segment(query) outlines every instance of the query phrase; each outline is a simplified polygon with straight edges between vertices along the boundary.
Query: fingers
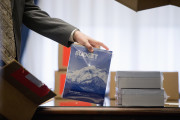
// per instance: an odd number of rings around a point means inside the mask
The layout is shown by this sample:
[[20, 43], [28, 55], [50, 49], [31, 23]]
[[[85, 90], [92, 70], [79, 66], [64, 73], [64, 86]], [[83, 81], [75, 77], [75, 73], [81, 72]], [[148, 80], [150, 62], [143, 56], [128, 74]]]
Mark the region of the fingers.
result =
[[101, 46], [107, 50], [109, 50], [109, 49], [106, 45], [101, 42], [98, 42], [98, 45]]
[[90, 45], [89, 42], [87, 42], [83, 45], [88, 49], [89, 52], [93, 52], [93, 46]]
[[93, 52], [93, 47], [96, 48], [100, 48], [100, 46], [101, 46], [107, 50], [109, 50], [109, 49], [106, 45], [101, 42], [97, 41], [86, 35], [79, 31], [75, 31], [75, 33], [73, 35], [73, 39], [80, 44], [85, 46], [88, 50], [88, 51]]
[[100, 48], [100, 46], [106, 49], [106, 50], [110, 50], [109, 49], [104, 43], [91, 39], [90, 38], [89, 42], [92, 46], [96, 48]]
[[100, 46], [96, 44], [92, 44], [90, 45], [94, 48], [96, 48], [100, 49]]

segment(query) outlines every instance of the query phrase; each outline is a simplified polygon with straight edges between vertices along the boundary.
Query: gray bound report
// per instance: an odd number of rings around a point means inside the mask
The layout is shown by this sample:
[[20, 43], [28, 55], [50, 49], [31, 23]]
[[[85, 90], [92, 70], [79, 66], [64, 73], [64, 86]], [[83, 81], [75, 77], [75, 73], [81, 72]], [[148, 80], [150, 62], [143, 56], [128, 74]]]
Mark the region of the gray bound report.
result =
[[161, 72], [157, 72], [145, 71], [118, 71], [116, 74], [116, 79], [118, 86], [120, 89], [123, 88], [159, 88], [160, 90], [161, 86], [161, 81], [162, 77], [161, 76]]
[[164, 90], [158, 89], [121, 89], [122, 91], [122, 106], [164, 106]]

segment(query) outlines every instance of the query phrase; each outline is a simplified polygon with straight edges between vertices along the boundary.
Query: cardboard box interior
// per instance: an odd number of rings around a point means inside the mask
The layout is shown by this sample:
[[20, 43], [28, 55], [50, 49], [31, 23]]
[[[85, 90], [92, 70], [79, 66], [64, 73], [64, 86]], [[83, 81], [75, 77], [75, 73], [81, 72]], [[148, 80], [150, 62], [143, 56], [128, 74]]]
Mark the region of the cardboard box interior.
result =
[[180, 0], [170, 0], [170, 4], [173, 5], [180, 7]]
[[30, 120], [35, 112], [37, 107], [39, 105], [30, 100], [26, 97], [14, 87], [11, 85], [5, 80], [1, 78], [0, 83], [0, 114], [1, 114], [7, 118], [7, 119], [12, 120]]
[[180, 1], [178, 0], [115, 0], [126, 6], [135, 11], [139, 11], [149, 9], [158, 7], [172, 4], [173, 5], [179, 6], [180, 8]]

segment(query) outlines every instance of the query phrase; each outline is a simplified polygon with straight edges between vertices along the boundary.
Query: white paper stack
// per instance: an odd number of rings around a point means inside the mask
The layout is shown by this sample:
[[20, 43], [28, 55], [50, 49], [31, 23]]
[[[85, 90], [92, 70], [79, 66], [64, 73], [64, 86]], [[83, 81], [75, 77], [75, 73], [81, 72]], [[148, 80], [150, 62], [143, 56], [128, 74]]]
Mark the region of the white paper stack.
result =
[[116, 74], [116, 92], [117, 104], [121, 106], [145, 106], [143, 107], [152, 106], [164, 106], [164, 91], [161, 86], [161, 82], [163, 78], [161, 72], [157, 71], [118, 71]]

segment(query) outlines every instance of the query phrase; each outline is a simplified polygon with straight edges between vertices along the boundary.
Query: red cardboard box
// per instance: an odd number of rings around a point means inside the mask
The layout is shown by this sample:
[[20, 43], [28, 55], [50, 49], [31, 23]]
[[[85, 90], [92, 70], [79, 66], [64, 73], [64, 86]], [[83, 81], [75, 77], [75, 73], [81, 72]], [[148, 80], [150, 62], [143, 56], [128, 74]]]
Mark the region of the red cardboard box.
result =
[[96, 104], [86, 102], [74, 100], [64, 99], [55, 99], [55, 106], [96, 106]]
[[66, 71], [56, 71], [55, 74], [55, 91], [53, 91], [57, 94], [56, 98], [61, 98], [62, 93], [63, 93], [65, 81], [66, 79]]
[[59, 46], [58, 51], [58, 66], [59, 70], [67, 70], [69, 59], [70, 53], [70, 49], [72, 48], [68, 48], [64, 46], [63, 47], [60, 43], [59, 45], [58, 48]]
[[0, 114], [2, 115], [9, 120], [31, 120], [35, 112], [37, 107], [44, 102], [55, 96], [55, 94], [44, 84], [36, 78], [19, 64], [18, 62], [14, 61], [13, 62], [7, 65], [0, 70]]

